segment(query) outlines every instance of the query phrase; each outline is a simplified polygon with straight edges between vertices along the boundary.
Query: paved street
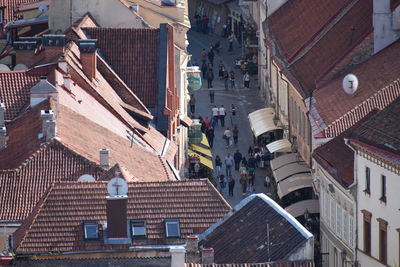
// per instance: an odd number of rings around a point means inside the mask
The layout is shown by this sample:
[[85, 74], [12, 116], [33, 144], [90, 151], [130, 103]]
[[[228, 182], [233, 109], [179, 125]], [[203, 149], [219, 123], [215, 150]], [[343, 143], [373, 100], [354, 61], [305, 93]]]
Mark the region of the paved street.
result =
[[[201, 52], [204, 47], [208, 52], [211, 45], [220, 40], [221, 44], [220, 55], [216, 54], [214, 60], [214, 77], [213, 87], [215, 91], [215, 99], [214, 104], [218, 106], [223, 105], [228, 112], [232, 103], [237, 108], [236, 121], [239, 131], [239, 142], [237, 146], [234, 145], [226, 149], [226, 143], [222, 138], [224, 130], [220, 125], [216, 126], [215, 131], [214, 146], [212, 150], [213, 156], [219, 155], [223, 161], [227, 153], [234, 154], [237, 148], [248, 160], [248, 148], [253, 145], [253, 135], [247, 117], [249, 113], [261, 108], [265, 107], [259, 94], [256, 76], [251, 77], [250, 89], [243, 88], [243, 82], [242, 75], [238, 69], [234, 69], [234, 59], [239, 57], [241, 53], [241, 48], [234, 42], [234, 52], [227, 53], [228, 45], [227, 39], [212, 35], [207, 35], [191, 30], [188, 35], [190, 44], [188, 48], [189, 53], [192, 54], [192, 59], [200, 63]], [[203, 80], [203, 88], [193, 93], [196, 99], [196, 115], [200, 115], [204, 118], [207, 117], [211, 118], [211, 106], [208, 93], [207, 81]], [[236, 89], [225, 91], [223, 82], [218, 76], [218, 64], [221, 59], [228, 71], [235, 70]], [[243, 198], [239, 181], [239, 172], [233, 169], [232, 173], [235, 180], [234, 197], [228, 196], [228, 189], [225, 187], [223, 194], [226, 199], [232, 206], [240, 202]], [[255, 193], [268, 193], [267, 189], [264, 185], [264, 179], [266, 175], [266, 169], [258, 169], [256, 170]], [[225, 127], [233, 128], [231, 124], [229, 114], [227, 114], [225, 121]], [[222, 173], [225, 173], [225, 164], [223, 164]]]

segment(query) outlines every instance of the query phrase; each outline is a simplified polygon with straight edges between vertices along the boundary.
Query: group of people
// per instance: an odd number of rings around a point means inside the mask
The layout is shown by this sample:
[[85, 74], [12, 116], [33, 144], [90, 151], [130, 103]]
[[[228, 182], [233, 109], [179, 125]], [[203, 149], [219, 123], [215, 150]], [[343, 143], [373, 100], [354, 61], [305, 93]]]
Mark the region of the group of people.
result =
[[[249, 157], [248, 161], [244, 155], [237, 149], [233, 156], [228, 152], [223, 162], [218, 154], [215, 158], [216, 176], [218, 179], [218, 185], [220, 193], [223, 194], [227, 181], [228, 183], [228, 195], [233, 196], [235, 181], [232, 174], [232, 167], [240, 174], [239, 182], [241, 186], [242, 195], [245, 196], [251, 194], [255, 191], [254, 187], [256, 170], [257, 168], [257, 160], [253, 150], [250, 146], [248, 153], [249, 153]], [[225, 164], [225, 174], [221, 174], [222, 170], [223, 163]]]
[[210, 27], [209, 22], [209, 18], [205, 15], [202, 16], [202, 18], [199, 14], [195, 14], [195, 17], [194, 15], [196, 30], [199, 31], [200, 31], [205, 34], [208, 34], [209, 32]]

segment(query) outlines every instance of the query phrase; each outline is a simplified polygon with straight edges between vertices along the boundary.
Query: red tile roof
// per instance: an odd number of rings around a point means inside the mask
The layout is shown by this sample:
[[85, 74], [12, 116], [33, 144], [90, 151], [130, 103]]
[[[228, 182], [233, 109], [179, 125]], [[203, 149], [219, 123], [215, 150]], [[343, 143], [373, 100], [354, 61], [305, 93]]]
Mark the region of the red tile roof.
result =
[[355, 1], [341, 12], [338, 16], [340, 19], [339, 23], [332, 22], [332, 24], [326, 26], [326, 28], [316, 40], [308, 46], [290, 63], [289, 68], [293, 74], [302, 85], [301, 89], [307, 96], [316, 88], [316, 84], [321, 77], [327, 70], [331, 68], [332, 64], [354, 49], [372, 30], [372, 0]]
[[312, 4], [307, 0], [297, 0], [295, 1], [288, 1], [269, 17], [268, 21], [272, 35], [278, 46], [280, 52], [284, 59], [289, 60], [293, 56], [313, 39], [317, 33], [321, 31], [326, 24], [332, 20], [345, 6], [349, 4], [352, 0], [328, 0], [318, 1], [318, 4]]
[[[39, 0], [0, 0], [0, 7], [5, 7], [4, 11], [4, 15], [3, 21], [4, 21], [6, 25], [8, 22], [16, 20], [16, 18], [14, 18], [14, 10], [16, 10], [17, 6], [24, 3], [30, 3], [38, 1]], [[1, 24], [1, 20], [0, 22]]]
[[223, 264], [207, 264], [189, 263], [185, 263], [185, 267], [314, 267], [315, 265], [313, 261], [312, 260], [309, 260], [305, 261], [281, 261], [277, 262], [261, 263], [245, 263]]
[[0, 102], [5, 103], [5, 120], [13, 120], [17, 116], [29, 105], [30, 97], [30, 88], [38, 82], [40, 75], [36, 74], [31, 74], [26, 70], [22, 71], [4, 71], [0, 72]]
[[316, 109], [311, 113], [314, 118], [320, 117], [322, 127], [318, 131], [323, 133], [325, 137], [334, 137], [350, 127], [375, 108], [382, 109], [388, 105], [400, 95], [400, 62], [392, 59], [400, 58], [400, 40], [396, 42], [374, 55], [362, 64], [349, 71], [357, 76], [359, 81], [358, 91], [353, 95], [347, 95], [342, 88], [343, 75], [320, 89], [316, 90], [313, 95], [316, 101], [312, 106]]
[[146, 107], [150, 108], [154, 108], [156, 104], [158, 77], [157, 79], [158, 49], [159, 29], [146, 29], [124, 28], [82, 28], [90, 38], [98, 39], [98, 45], [106, 60], [109, 64], [134, 93], [142, 100]]
[[[89, 220], [94, 220], [101, 224], [106, 223], [106, 205], [107, 199], [106, 182], [62, 182], [54, 184], [42, 199], [40, 204], [24, 223], [14, 234], [15, 246], [18, 253], [28, 254], [35, 253], [59, 252], [114, 249], [127, 250], [130, 246], [139, 245], [184, 243], [186, 236], [193, 234], [200, 234], [211, 225], [225, 216], [232, 209], [229, 205], [207, 179], [176, 182], [165, 182], [129, 183], [127, 219], [146, 219], [147, 239], [123, 245], [119, 244], [113, 245], [105, 244], [100, 230], [100, 240], [84, 241], [82, 222]], [[181, 238], [166, 240], [163, 221], [168, 218], [180, 220]]]

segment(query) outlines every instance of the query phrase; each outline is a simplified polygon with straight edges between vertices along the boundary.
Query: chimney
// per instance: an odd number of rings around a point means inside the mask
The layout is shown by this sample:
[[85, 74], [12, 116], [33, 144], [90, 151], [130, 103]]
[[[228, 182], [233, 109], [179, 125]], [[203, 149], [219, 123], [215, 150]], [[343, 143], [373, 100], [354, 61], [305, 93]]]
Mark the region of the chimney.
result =
[[185, 248], [182, 246], [174, 246], [170, 248], [171, 258], [171, 267], [181, 267], [185, 265]]
[[47, 121], [49, 120], [53, 120], [54, 118], [54, 112], [51, 110], [41, 110], [41, 112], [40, 116], [42, 120], [42, 136], [47, 134]]
[[391, 9], [391, 0], [373, 0], [373, 16], [374, 38], [374, 53], [376, 53], [383, 49], [395, 41], [400, 38], [400, 32], [394, 29], [395, 23], [393, 23], [392, 18], [397, 16], [396, 14], [392, 14]]
[[83, 71], [89, 79], [91, 82], [95, 78], [97, 67], [97, 60], [96, 56], [97, 44], [97, 40], [95, 39], [89, 39], [85, 40], [79, 40], [79, 43], [80, 57]]
[[50, 140], [50, 139], [55, 137], [56, 135], [56, 121], [54, 120], [46, 120], [46, 140]]
[[105, 168], [103, 169], [108, 169], [109, 167], [109, 150], [107, 149], [102, 149], [98, 152], [100, 152], [100, 167]]
[[128, 196], [107, 196], [106, 214], [107, 216], [107, 238], [128, 238], [127, 221], [127, 204]]
[[0, 126], [6, 125], [5, 124], [5, 106], [4, 104], [0, 102]]
[[15, 64], [23, 64], [27, 66], [27, 67], [31, 67], [34, 63], [35, 59], [35, 51], [38, 46], [36, 41], [16, 41], [13, 43], [13, 47], [16, 52], [16, 59]]
[[186, 262], [191, 263], [200, 263], [199, 252], [198, 246], [199, 240], [200, 239], [196, 236], [188, 236], [186, 239]]
[[61, 56], [62, 55], [64, 51], [64, 47], [66, 43], [66, 36], [63, 34], [48, 34], [42, 36], [42, 43], [44, 47], [45, 51], [45, 56], [50, 59]]
[[8, 137], [6, 135], [6, 127], [4, 126], [0, 126], [0, 150], [5, 149], [7, 145], [7, 141]]
[[46, 76], [41, 76], [39, 82], [30, 89], [30, 103], [31, 107], [33, 107], [50, 97], [56, 98], [56, 96], [58, 92], [57, 88], [55, 87], [50, 83], [48, 81]]
[[201, 263], [204, 264], [213, 264], [214, 262], [214, 249], [212, 248], [203, 248], [201, 252]]

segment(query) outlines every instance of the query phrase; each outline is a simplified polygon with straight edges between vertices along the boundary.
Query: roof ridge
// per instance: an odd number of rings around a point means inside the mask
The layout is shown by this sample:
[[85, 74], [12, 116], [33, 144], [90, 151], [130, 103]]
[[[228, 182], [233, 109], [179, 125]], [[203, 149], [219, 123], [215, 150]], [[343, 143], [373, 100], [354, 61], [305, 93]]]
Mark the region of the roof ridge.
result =
[[[365, 116], [371, 111], [375, 108], [382, 109], [378, 103], [373, 102], [384, 93], [389, 90], [395, 92], [384, 98], [390, 101], [389, 104], [396, 99], [396, 97], [400, 95], [400, 77], [393, 81], [393, 82], [382, 88], [366, 99], [360, 103], [352, 109], [330, 124], [323, 130], [327, 137], [331, 137], [339, 132], [339, 134], [346, 129], [337, 129], [336, 125], [353, 116], [356, 111], [359, 111], [359, 117], [362, 116], [360, 119]], [[359, 110], [364, 107], [366, 108], [363, 110]], [[333, 130], [336, 132], [332, 135]]]

